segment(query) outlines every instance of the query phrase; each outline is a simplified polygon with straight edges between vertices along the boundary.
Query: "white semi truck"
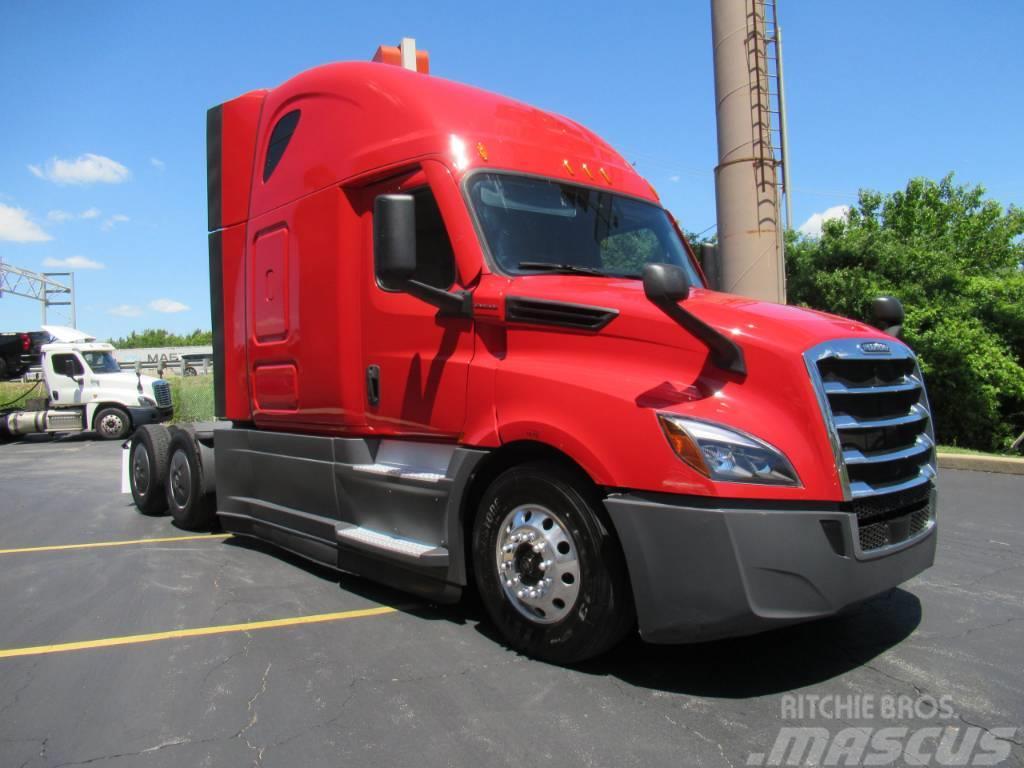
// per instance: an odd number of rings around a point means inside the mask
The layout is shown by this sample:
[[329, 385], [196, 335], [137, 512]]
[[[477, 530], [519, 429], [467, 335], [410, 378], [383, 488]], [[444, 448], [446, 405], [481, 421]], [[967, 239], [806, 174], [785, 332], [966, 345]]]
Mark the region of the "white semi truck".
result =
[[42, 347], [41, 365], [43, 377], [39, 385], [47, 388], [17, 407], [0, 410], [0, 442], [33, 433], [66, 433], [93, 430], [99, 437], [112, 440], [126, 438], [136, 427], [169, 420], [173, 414], [173, 403], [169, 383], [134, 371], [122, 370], [114, 357], [114, 347], [76, 329], [53, 326], [43, 326], [53, 339]]

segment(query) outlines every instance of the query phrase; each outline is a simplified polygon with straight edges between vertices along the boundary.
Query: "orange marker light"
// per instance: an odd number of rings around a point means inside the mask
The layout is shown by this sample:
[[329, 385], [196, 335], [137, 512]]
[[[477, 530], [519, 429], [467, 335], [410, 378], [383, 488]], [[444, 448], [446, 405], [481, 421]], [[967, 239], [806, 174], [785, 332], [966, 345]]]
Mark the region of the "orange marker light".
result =
[[476, 148], [477, 148], [478, 153], [482, 160], [487, 161], [489, 157], [486, 147], [482, 143], [478, 143]]
[[592, 179], [594, 178], [593, 174], [586, 163], [583, 163], [581, 167], [582, 167], [583, 171], [587, 174], [588, 178]]
[[710, 471], [697, 444], [687, 432], [674, 422], [659, 415], [659, 421], [666, 437], [674, 452], [685, 462], [705, 477], [710, 477]]
[[611, 178], [608, 172], [602, 167], [600, 167], [599, 172], [603, 177], [607, 183], [611, 184], [612, 182]]
[[568, 171], [570, 175], [575, 175], [575, 171], [567, 158], [563, 162], [564, 168]]

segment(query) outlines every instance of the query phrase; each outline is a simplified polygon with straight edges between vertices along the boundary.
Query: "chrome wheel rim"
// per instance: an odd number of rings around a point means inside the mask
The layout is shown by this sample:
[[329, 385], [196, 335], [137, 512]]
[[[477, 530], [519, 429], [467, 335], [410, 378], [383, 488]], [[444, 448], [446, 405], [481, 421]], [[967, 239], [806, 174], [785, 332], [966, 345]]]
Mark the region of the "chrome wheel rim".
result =
[[179, 508], [186, 508], [190, 497], [192, 484], [191, 471], [188, 460], [182, 451], [178, 450], [172, 456], [169, 469], [169, 478], [172, 498]]
[[100, 428], [103, 433], [111, 436], [120, 434], [123, 429], [123, 419], [118, 415], [114, 413], [109, 413], [104, 416], [100, 422]]
[[139, 443], [134, 449], [132, 455], [132, 478], [135, 489], [140, 496], [144, 496], [147, 492], [149, 487], [150, 473], [150, 464], [148, 452], [143, 444]]
[[501, 523], [496, 546], [496, 564], [499, 581], [507, 598], [520, 614], [536, 624], [553, 624], [566, 617], [576, 604], [580, 589], [580, 570], [577, 546], [564, 521], [548, 508], [532, 503], [514, 508]]

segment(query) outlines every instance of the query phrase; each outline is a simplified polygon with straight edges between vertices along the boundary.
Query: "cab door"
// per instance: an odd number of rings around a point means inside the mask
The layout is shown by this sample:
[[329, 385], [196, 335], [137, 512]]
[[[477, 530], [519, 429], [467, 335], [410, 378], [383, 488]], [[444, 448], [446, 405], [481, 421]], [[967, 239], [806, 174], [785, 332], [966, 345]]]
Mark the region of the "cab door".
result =
[[465, 420], [468, 373], [474, 345], [472, 320], [459, 317], [439, 317], [437, 308], [400, 290], [399, 286], [385, 284], [377, 275], [373, 251], [373, 202], [378, 195], [400, 193], [413, 195], [416, 205], [417, 270], [414, 279], [445, 290], [459, 290], [456, 263], [449, 234], [433, 193], [422, 171], [357, 190], [353, 202], [361, 217], [363, 252], [363, 308], [362, 326], [367, 424], [372, 433], [400, 436], [424, 436], [455, 439], [461, 434]]
[[[62, 352], [47, 355], [45, 374], [49, 391], [49, 396], [54, 406], [61, 407], [83, 404], [84, 400], [84, 390], [86, 370], [82, 361], [76, 354], [69, 352]], [[74, 376], [66, 375], [70, 371]]]

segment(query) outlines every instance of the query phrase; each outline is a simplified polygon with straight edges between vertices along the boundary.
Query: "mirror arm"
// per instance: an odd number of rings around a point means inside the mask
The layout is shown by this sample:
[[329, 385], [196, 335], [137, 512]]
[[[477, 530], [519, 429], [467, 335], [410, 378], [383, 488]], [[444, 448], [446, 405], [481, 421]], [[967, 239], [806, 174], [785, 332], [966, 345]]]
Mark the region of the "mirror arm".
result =
[[464, 290], [452, 292], [432, 286], [422, 282], [410, 279], [403, 284], [403, 290], [411, 295], [439, 308], [439, 316], [452, 317], [472, 317], [472, 293]]
[[712, 361], [719, 368], [745, 376], [747, 372], [743, 351], [737, 344], [692, 314], [677, 303], [667, 298], [653, 301], [657, 306], [678, 324], [695, 336], [708, 347]]

